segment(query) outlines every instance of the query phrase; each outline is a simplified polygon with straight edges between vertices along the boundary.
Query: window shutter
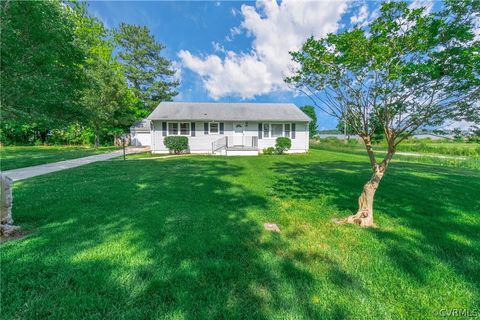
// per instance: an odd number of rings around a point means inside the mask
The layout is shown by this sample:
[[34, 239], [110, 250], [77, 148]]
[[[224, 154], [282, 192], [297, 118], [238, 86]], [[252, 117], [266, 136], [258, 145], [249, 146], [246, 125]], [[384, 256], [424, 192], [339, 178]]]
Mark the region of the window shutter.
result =
[[208, 135], [209, 132], [208, 127], [208, 123], [204, 123], [204, 134], [207, 135]]
[[264, 124], [260, 123], [258, 125], [258, 139], [262, 139], [263, 125]]
[[191, 122], [191, 136], [195, 136], [196, 134], [195, 126], [195, 122]]
[[224, 123], [220, 123], [219, 126], [220, 124], [220, 134], [224, 134]]
[[162, 122], [162, 136], [167, 136], [167, 122]]
[[296, 125], [297, 124], [293, 123], [291, 125], [291, 139], [295, 139], [296, 137]]

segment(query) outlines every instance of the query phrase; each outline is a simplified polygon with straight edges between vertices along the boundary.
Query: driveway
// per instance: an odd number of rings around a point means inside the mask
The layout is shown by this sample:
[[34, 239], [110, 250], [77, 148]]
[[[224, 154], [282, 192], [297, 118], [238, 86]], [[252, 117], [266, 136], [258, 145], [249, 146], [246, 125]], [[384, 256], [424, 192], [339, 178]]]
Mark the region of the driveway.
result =
[[[59, 171], [76, 167], [99, 161], [103, 161], [118, 157], [123, 155], [123, 150], [118, 150], [113, 152], [68, 160], [45, 164], [41, 165], [9, 170], [2, 172], [6, 176], [10, 177], [13, 181], [17, 181], [53, 172]], [[149, 147], [126, 147], [126, 153], [129, 154], [149, 151]]]

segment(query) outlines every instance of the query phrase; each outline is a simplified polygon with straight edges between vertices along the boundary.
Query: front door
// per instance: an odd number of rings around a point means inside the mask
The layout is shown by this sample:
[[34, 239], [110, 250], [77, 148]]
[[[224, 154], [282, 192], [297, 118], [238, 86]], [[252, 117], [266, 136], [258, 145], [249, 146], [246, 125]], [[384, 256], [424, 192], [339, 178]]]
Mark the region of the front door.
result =
[[233, 145], [236, 146], [243, 146], [244, 142], [243, 144], [244, 128], [245, 124], [241, 122], [237, 122], [233, 123]]

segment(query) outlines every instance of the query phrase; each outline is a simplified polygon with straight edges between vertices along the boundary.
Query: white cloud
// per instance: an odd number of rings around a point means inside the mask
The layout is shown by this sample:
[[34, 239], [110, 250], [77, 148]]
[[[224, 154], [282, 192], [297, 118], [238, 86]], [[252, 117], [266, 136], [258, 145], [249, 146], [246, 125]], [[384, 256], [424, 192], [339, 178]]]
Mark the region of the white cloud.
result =
[[227, 41], [232, 40], [237, 35], [244, 32], [253, 38], [252, 47], [248, 53], [237, 53], [229, 51], [223, 59], [216, 55], [196, 56], [189, 52], [183, 50], [178, 53], [184, 67], [189, 69], [201, 76], [204, 85], [211, 97], [215, 99], [230, 95], [245, 98], [252, 98], [257, 95], [265, 94], [275, 91], [287, 90], [283, 80], [292, 64], [289, 51], [298, 50], [302, 44], [309, 36], [322, 37], [331, 32], [335, 32], [338, 28], [338, 21], [347, 8], [347, 1], [310, 1], [285, 0], [278, 5], [276, 1], [262, 2], [257, 2], [255, 6], [242, 5], [240, 13], [243, 19], [241, 25], [230, 30], [230, 35], [226, 36]]
[[172, 65], [171, 66], [172, 68], [175, 72], [172, 78], [175, 81], [180, 81], [182, 76], [182, 67], [180, 63], [176, 61], [172, 61]]
[[410, 9], [425, 8], [425, 10], [423, 14], [426, 15], [430, 13], [432, 11], [434, 4], [433, 0], [415, 0], [408, 6]]
[[220, 43], [213, 41], [212, 44], [212, 46], [215, 52], [225, 52], [225, 48]]
[[356, 24], [361, 25], [366, 22], [369, 15], [368, 7], [366, 3], [363, 3], [363, 4], [357, 14], [352, 15], [350, 19], [350, 21], [352, 24]]
[[441, 129], [448, 130], [459, 129], [463, 131], [467, 131], [473, 128], [475, 124], [472, 122], [464, 121], [466, 120], [462, 120], [460, 121], [449, 121], [440, 126]]
[[474, 20], [474, 33], [475, 37], [474, 40], [480, 40], [480, 14], [478, 14]]

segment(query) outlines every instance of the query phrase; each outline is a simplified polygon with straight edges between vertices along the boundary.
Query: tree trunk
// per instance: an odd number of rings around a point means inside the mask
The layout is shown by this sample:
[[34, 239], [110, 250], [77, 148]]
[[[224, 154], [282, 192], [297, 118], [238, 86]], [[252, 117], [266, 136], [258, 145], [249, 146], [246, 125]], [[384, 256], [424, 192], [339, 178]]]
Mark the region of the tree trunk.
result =
[[97, 126], [95, 129], [95, 134], [94, 143], [95, 149], [98, 149], [99, 145], [99, 130]]
[[386, 156], [379, 165], [377, 162], [371, 144], [369, 137], [363, 137], [368, 155], [372, 166], [373, 173], [371, 179], [364, 185], [363, 190], [358, 200], [358, 209], [357, 213], [348, 217], [344, 222], [356, 224], [362, 227], [374, 227], [373, 210], [374, 199], [375, 193], [395, 152], [395, 147], [392, 139], [388, 139], [388, 150]]
[[363, 190], [358, 200], [358, 210], [356, 214], [349, 216], [346, 220], [346, 222], [358, 225], [362, 227], [374, 227], [373, 213], [373, 209], [374, 197], [375, 193], [384, 174], [384, 168], [379, 167], [375, 171], [372, 176], [370, 180], [364, 185]]

